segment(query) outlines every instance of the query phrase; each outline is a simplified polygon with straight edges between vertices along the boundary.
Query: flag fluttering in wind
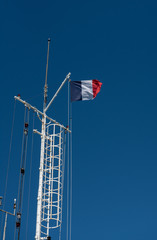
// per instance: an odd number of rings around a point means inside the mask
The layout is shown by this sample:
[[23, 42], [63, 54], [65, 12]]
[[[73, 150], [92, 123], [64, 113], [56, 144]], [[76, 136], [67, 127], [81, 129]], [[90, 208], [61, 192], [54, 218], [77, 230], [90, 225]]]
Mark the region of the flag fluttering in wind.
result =
[[101, 88], [102, 84], [100, 81], [96, 80], [85, 80], [81, 81], [72, 81], [70, 82], [71, 94], [71, 99], [72, 103], [74, 101], [91, 100], [94, 99], [99, 92]]

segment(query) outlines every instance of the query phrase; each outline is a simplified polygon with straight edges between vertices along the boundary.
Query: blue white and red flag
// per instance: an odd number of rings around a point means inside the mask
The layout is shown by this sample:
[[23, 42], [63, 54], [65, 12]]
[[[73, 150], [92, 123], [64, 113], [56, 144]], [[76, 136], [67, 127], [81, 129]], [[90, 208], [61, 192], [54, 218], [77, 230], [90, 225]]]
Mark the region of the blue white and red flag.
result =
[[71, 95], [71, 99], [72, 103], [74, 101], [91, 100], [94, 99], [99, 92], [101, 88], [102, 84], [101, 82], [95, 79], [93, 80], [89, 80], [75, 81], [71, 81], [70, 83]]

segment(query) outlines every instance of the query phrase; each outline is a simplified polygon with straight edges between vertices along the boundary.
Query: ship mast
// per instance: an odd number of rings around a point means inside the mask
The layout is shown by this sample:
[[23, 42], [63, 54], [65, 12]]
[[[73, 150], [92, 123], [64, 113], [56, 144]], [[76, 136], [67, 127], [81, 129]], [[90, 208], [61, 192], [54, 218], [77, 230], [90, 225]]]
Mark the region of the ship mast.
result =
[[[33, 128], [33, 132], [38, 134], [41, 138], [40, 160], [39, 175], [39, 182], [37, 202], [36, 230], [35, 239], [40, 240], [44, 239], [47, 240], [51, 240], [52, 231], [55, 229], [61, 229], [62, 219], [63, 188], [64, 171], [65, 161], [65, 152], [64, 154], [65, 146], [65, 141], [66, 133], [70, 131], [68, 126], [66, 127], [59, 123], [55, 120], [47, 116], [47, 111], [54, 100], [57, 96], [63, 86], [70, 77], [71, 73], [68, 73], [64, 80], [50, 101], [47, 106], [47, 90], [48, 92], [47, 79], [48, 69], [49, 53], [50, 39], [48, 39], [47, 62], [46, 67], [46, 71], [44, 91], [44, 97], [43, 112], [39, 111], [38, 109], [27, 102], [16, 96], [14, 98], [24, 104], [28, 108], [33, 110], [38, 116], [42, 123], [41, 132], [40, 132]], [[59, 234], [57, 239], [55, 240], [59, 239]]]
[[48, 91], [47, 82], [48, 65], [49, 57], [49, 53], [50, 39], [48, 39], [48, 44], [47, 57], [46, 72], [45, 81], [44, 92], [44, 96], [43, 113], [44, 113], [42, 117], [42, 130], [41, 135], [42, 133], [41, 139], [41, 143], [40, 160], [39, 177], [39, 186], [38, 190], [37, 205], [37, 210], [36, 227], [36, 232], [35, 239], [40, 240], [41, 222], [41, 212], [42, 196], [43, 174], [44, 155], [45, 139], [45, 135], [46, 119], [46, 115], [45, 111], [47, 100], [47, 89]]

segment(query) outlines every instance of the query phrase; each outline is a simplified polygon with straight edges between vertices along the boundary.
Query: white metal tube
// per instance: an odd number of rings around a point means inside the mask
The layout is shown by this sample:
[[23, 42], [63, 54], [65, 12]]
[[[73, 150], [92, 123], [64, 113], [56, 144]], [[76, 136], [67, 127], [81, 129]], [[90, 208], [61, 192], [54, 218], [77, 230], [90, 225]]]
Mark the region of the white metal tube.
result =
[[[33, 129], [33, 133], [39, 134], [42, 138], [42, 132], [41, 134], [38, 130], [37, 132], [37, 129]], [[45, 139], [50, 140], [50, 137], [49, 137], [45, 135]]]
[[61, 184], [60, 185], [61, 180], [60, 175], [61, 171], [60, 173], [61, 168], [60, 170], [61, 156], [61, 130], [60, 128], [59, 139], [59, 158], [58, 162], [59, 160], [58, 167], [58, 201], [57, 206], [58, 204], [57, 215], [57, 219], [59, 223], [59, 214], [60, 200], [60, 194], [61, 190], [60, 192]]
[[[51, 170], [52, 168], [50, 177], [51, 179], [51, 189], [53, 189], [53, 170], [54, 158], [54, 154], [51, 152], [53, 152], [53, 148], [52, 144], [53, 140], [52, 139], [52, 134], [51, 137], [51, 146], [50, 151], [51, 165]], [[50, 214], [51, 219], [52, 217], [52, 203], [53, 205], [52, 200], [53, 200], [52, 197], [53, 193], [51, 190], [50, 199], [51, 207], [50, 211], [51, 209]]]
[[46, 112], [54, 100], [57, 96], [59, 92], [65, 83], [70, 77], [71, 73], [69, 72], [64, 80], [55, 94], [47, 106], [45, 110], [45, 112]]
[[[50, 215], [50, 195], [51, 185], [50, 187], [51, 181], [50, 175], [51, 173], [51, 163], [52, 159], [50, 155], [50, 157], [49, 162], [50, 160], [49, 167], [48, 166], [48, 162], [46, 161], [47, 167], [48, 172], [49, 171], [48, 175], [49, 173], [49, 179], [48, 184], [49, 182], [48, 189], [49, 189], [48, 192], [48, 210], [47, 214], [48, 212], [47, 219], [47, 236], [49, 236], [49, 231], [50, 221], [49, 223]], [[47, 128], [47, 136], [49, 133], [49, 128]], [[47, 161], [47, 156], [46, 154], [46, 159]], [[51, 147], [51, 143], [50, 141], [50, 145]], [[46, 153], [47, 154], [47, 150]], [[50, 154], [51, 155], [51, 151]]]
[[36, 240], [40, 240], [41, 226], [41, 216], [42, 194], [43, 175], [43, 170], [44, 156], [45, 140], [45, 130], [46, 120], [46, 116], [43, 116], [42, 121], [42, 131], [41, 146], [40, 161], [40, 165], [39, 172], [40, 170], [39, 177], [39, 186], [38, 191], [37, 206], [37, 210], [36, 227], [36, 233], [35, 238]]
[[5, 236], [7, 224], [7, 214], [6, 212], [5, 221], [5, 222], [3, 234], [3, 240], [5, 240]]
[[0, 211], [6, 213], [10, 215], [15, 216], [15, 212], [14, 214], [1, 209], [0, 210]]

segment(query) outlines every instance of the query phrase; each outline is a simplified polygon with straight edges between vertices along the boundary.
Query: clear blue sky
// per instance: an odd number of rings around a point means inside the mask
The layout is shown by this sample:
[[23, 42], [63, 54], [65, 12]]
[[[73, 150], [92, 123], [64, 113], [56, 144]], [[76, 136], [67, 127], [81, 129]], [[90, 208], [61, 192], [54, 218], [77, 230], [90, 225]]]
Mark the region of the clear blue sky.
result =
[[[156, 91], [157, 87], [157, 33], [156, 29], [157, 19], [157, 1], [133, 0], [102, 0], [58, 1], [54, 0], [36, 1], [2, 0], [0, 5], [0, 24], [1, 28], [0, 47], [0, 66], [1, 92], [0, 97], [1, 107], [0, 130], [0, 195], [4, 195], [4, 187], [9, 148], [14, 101], [13, 97], [20, 92], [23, 99], [27, 100], [40, 109], [42, 109], [42, 95], [44, 84], [46, 63], [47, 39], [51, 38], [49, 70], [48, 76], [49, 100], [70, 70], [72, 80], [93, 79], [98, 78], [103, 84], [101, 91], [94, 101], [73, 103], [73, 205], [72, 228], [72, 240], [93, 240], [97, 239], [108, 240], [157, 240], [157, 115], [156, 111], [157, 99]], [[21, 103], [17, 103], [10, 168], [9, 173], [6, 208], [11, 211], [13, 199], [17, 193], [20, 164], [22, 129], [24, 109]], [[31, 195], [28, 239], [33, 240], [35, 235], [36, 207], [39, 162], [40, 140], [38, 136], [34, 136], [33, 168], [32, 173]], [[49, 116], [53, 117], [67, 125], [66, 116], [67, 108], [66, 104], [67, 88], [66, 86], [60, 94], [49, 112]], [[31, 118], [25, 185], [21, 239], [26, 240], [25, 234], [29, 171], [32, 122], [32, 113]], [[14, 222], [12, 216], [8, 220], [6, 240], [13, 240]], [[66, 210], [64, 210], [63, 221], [63, 240], [65, 240]], [[40, 131], [40, 124], [36, 118], [35, 126]]]

